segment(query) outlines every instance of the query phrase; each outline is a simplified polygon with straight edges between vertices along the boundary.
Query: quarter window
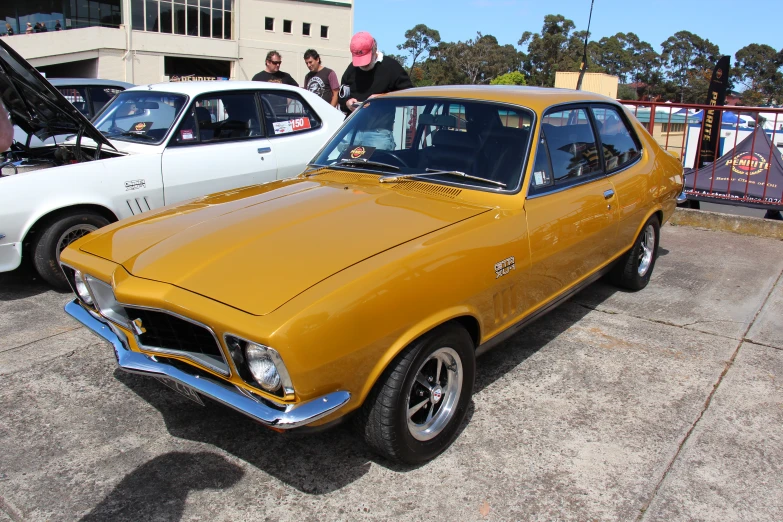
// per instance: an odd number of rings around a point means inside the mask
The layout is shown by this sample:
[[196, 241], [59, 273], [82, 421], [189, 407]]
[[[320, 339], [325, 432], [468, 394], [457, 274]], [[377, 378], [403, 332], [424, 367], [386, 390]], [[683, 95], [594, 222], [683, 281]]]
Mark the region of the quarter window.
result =
[[549, 113], [542, 119], [541, 133], [544, 137], [549, 154], [554, 184], [559, 185], [571, 183], [576, 180], [582, 180], [603, 173], [601, 161], [590, 121], [584, 108], [557, 111]]
[[263, 92], [261, 98], [267, 135], [271, 137], [287, 134], [303, 132], [321, 127], [321, 122], [310, 107], [294, 93], [282, 92]]
[[58, 87], [59, 92], [84, 115], [88, 118], [90, 118], [90, 111], [85, 92], [85, 88], [81, 87]]
[[622, 168], [640, 158], [640, 148], [631, 130], [616, 109], [609, 107], [592, 107], [592, 111], [598, 128], [603, 151], [604, 160], [607, 172]]

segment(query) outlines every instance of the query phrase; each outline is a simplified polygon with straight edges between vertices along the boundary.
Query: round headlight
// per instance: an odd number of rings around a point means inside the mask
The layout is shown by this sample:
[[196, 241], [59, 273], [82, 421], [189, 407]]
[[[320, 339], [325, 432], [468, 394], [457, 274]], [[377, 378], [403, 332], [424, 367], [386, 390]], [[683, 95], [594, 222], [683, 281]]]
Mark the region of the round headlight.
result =
[[280, 388], [281, 382], [281, 378], [274, 363], [265, 349], [248, 342], [245, 352], [248, 368], [256, 382], [264, 389], [271, 392]]
[[93, 305], [93, 299], [91, 295], [88, 290], [87, 286], [83, 278], [82, 274], [79, 270], [75, 270], [74, 275], [74, 283], [75, 289], [80, 299], [84, 302], [89, 305]]

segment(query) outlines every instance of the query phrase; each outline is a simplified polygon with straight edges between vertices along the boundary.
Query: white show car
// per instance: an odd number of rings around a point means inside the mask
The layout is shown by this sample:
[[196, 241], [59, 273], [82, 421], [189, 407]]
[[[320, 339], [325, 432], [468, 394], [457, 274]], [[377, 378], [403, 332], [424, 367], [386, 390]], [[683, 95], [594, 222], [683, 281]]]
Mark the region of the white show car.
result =
[[113, 221], [214, 192], [285, 178], [298, 175], [345, 119], [341, 113], [310, 91], [279, 84], [234, 81], [167, 83], [140, 86], [121, 92], [90, 122], [21, 57], [0, 40], [0, 93], [16, 124], [41, 139], [66, 133], [77, 134], [57, 147], [14, 148], [0, 159], [0, 273], [18, 268], [24, 255], [31, 257], [40, 276], [55, 287], [68, 287], [58, 263], [60, 251], [74, 240]]
[[[134, 86], [135, 85], [126, 82], [93, 78], [52, 78], [47, 80], [53, 86], [84, 115], [89, 119], [93, 118], [116, 94]], [[44, 142], [33, 135], [28, 135], [20, 127], [14, 126], [14, 140], [26, 147], [38, 147], [46, 145], [55, 145], [62, 142], [68, 135], [51, 137]]]

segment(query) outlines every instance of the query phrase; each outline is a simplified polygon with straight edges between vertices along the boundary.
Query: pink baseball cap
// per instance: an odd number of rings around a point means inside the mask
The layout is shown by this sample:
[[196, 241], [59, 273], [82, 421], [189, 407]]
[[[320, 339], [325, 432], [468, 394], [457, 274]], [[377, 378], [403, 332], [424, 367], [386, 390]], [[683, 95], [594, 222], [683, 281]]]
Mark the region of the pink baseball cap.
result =
[[350, 44], [350, 49], [352, 56], [352, 62], [355, 67], [367, 66], [372, 60], [372, 52], [375, 41], [373, 37], [367, 32], [357, 32], [352, 38]]

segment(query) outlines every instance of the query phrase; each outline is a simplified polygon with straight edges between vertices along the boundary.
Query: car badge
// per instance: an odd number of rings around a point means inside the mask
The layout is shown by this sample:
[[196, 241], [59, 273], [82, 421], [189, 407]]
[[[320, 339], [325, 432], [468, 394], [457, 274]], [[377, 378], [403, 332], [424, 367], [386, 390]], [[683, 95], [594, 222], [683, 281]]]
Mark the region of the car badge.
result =
[[365, 148], [361, 146], [360, 146], [351, 150], [351, 154], [350, 152], [351, 157], [355, 159], [364, 156], [366, 152]]
[[131, 325], [133, 330], [136, 334], [137, 335], [141, 335], [145, 333], [146, 333], [146, 328], [143, 327], [142, 320], [138, 318], [131, 321]]
[[508, 274], [510, 271], [515, 269], [515, 259], [513, 255], [499, 262], [494, 265], [495, 275], [496, 273], [496, 279]]

